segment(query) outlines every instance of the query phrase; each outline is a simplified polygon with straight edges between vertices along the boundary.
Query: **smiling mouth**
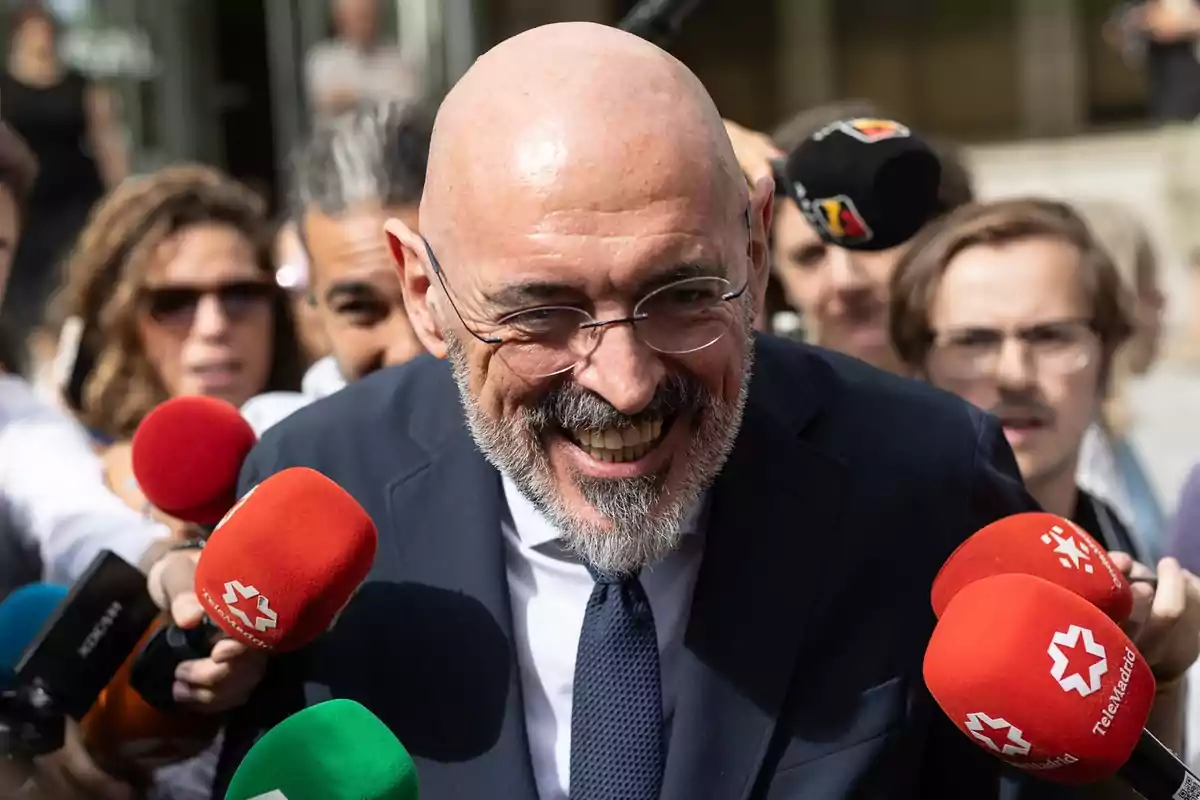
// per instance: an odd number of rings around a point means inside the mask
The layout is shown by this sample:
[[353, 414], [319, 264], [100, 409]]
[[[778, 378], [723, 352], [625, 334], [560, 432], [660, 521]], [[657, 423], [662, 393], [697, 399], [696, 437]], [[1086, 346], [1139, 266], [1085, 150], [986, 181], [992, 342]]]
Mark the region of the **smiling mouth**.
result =
[[664, 439], [675, 418], [661, 416], [641, 421], [638, 425], [620, 428], [594, 429], [563, 429], [562, 433], [580, 449], [596, 460], [613, 463], [633, 462], [645, 457]]

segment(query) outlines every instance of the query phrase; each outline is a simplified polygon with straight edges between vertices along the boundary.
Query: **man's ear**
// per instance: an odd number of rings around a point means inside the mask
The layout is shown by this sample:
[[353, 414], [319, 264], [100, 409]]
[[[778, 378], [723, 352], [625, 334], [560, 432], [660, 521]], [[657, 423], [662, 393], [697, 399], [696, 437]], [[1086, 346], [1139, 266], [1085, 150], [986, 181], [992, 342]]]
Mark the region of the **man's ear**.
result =
[[770, 233], [773, 216], [774, 184], [773, 178], [768, 175], [759, 178], [753, 185], [750, 196], [749, 221], [750, 226], [748, 252], [751, 268], [750, 278], [755, 296], [756, 308], [761, 313], [765, 303], [765, 297], [770, 275]]
[[415, 333], [428, 352], [439, 358], [444, 358], [446, 354], [446, 345], [441, 326], [442, 318], [435, 284], [437, 280], [430, 263], [424, 239], [396, 218], [389, 218], [384, 225], [384, 235], [390, 252], [395, 262], [401, 282], [406, 311]]

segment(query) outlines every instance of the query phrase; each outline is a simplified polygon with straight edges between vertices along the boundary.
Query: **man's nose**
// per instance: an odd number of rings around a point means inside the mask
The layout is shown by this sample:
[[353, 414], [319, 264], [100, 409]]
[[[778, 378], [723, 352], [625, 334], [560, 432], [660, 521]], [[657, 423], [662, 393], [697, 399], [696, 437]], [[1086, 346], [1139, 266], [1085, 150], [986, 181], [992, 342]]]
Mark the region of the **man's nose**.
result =
[[837, 247], [831, 247], [828, 252], [827, 269], [830, 285], [833, 290], [839, 292], [851, 292], [860, 290], [869, 286], [862, 266], [850, 251]]
[[602, 327], [592, 332], [600, 338], [589, 356], [575, 367], [575, 380], [582, 386], [602, 397], [621, 413], [632, 415], [644, 410], [653, 399], [665, 372], [664, 366], [658, 353], [640, 341], [631, 323]]
[[1026, 389], [1034, 384], [1036, 376], [1030, 353], [1027, 347], [1020, 341], [1008, 338], [1000, 345], [996, 356], [995, 377], [998, 387], [1010, 389]]

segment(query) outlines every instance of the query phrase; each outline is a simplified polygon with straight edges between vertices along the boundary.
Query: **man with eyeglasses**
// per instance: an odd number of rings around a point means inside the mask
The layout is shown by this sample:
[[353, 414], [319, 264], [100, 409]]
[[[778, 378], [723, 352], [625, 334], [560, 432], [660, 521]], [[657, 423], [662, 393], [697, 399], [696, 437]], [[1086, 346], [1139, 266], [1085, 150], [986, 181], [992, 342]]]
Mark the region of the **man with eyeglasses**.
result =
[[[346, 488], [372, 514], [381, 538], [373, 573], [330, 631], [302, 653], [276, 658], [248, 703], [230, 714], [214, 796], [222, 796], [232, 773], [257, 736], [299, 709], [336, 696], [357, 698], [394, 731], [415, 757], [424, 800], [632, 800], [997, 797], [1000, 767], [944, 718], [924, 689], [920, 663], [933, 626], [928, 589], [941, 563], [969, 534], [999, 516], [1033, 508], [996, 423], [962, 401], [840, 355], [753, 333], [768, 277], [767, 237], [774, 189], [769, 175], [747, 186], [715, 106], [693, 74], [653, 45], [609, 27], [572, 22], [529, 30], [484, 54], [446, 97], [435, 124], [418, 232], [396, 219], [386, 225], [413, 328], [430, 354], [365, 378], [300, 410], [265, 433], [243, 470], [242, 493], [281, 469], [302, 465], [319, 470]], [[171, 588], [189, 586], [189, 561], [175, 554], [162, 560], [156, 576]]]
[[[1155, 573], [1131, 561], [1141, 556], [1134, 541], [1112, 508], [1076, 486], [1076, 471], [1084, 436], [1104, 396], [1115, 354], [1133, 332], [1124, 287], [1110, 255], [1097, 243], [1084, 220], [1068, 205], [1050, 200], [1018, 199], [963, 207], [919, 235], [900, 262], [892, 284], [892, 339], [897, 351], [915, 373], [998, 417], [1029, 491], [1044, 510], [1070, 518], [1115, 552], [1124, 567], [1149, 577]], [[1149, 728], [1175, 751], [1181, 749], [1186, 670], [1195, 661], [1200, 633], [1200, 590], [1195, 577], [1170, 558], [1158, 563], [1157, 585], [1149, 619], [1134, 624], [1130, 632], [1158, 678], [1158, 695]]]

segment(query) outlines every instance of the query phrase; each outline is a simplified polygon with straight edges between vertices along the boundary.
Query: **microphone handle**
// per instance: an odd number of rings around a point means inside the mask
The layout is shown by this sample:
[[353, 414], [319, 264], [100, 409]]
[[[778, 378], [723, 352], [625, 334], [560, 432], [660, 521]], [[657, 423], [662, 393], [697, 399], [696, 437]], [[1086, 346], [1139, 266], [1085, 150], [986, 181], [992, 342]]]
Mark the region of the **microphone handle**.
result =
[[223, 632], [206, 617], [199, 626], [189, 629], [183, 629], [173, 623], [165, 625], [146, 641], [131, 665], [129, 685], [150, 705], [166, 714], [178, 714], [184, 711], [175, 701], [172, 688], [175, 681], [175, 672], [181, 662], [206, 658], [210, 653], [215, 640]]
[[1118, 771], [1118, 776], [1131, 788], [1147, 800], [1200, 800], [1200, 779], [1173, 753], [1148, 731], [1144, 730], [1128, 761]]
[[677, 35], [684, 19], [699, 5], [700, 0], [642, 0], [616, 25], [619, 29], [632, 33], [660, 46], [664, 46]]

